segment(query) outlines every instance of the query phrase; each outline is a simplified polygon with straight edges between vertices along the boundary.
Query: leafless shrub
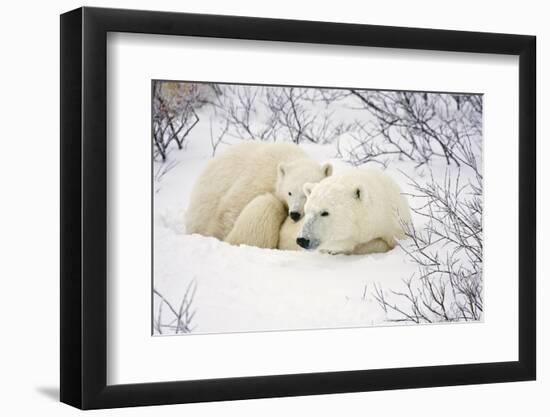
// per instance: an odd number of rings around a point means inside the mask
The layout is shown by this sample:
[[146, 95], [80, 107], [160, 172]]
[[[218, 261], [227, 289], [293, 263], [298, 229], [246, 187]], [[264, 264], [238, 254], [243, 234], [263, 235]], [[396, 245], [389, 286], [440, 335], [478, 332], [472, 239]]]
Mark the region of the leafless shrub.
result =
[[152, 133], [154, 150], [154, 158], [157, 160], [165, 161], [168, 153], [172, 144], [175, 143], [178, 149], [182, 149], [185, 141], [191, 131], [199, 121], [199, 117], [195, 109], [199, 107], [204, 103], [201, 97], [201, 89], [198, 84], [188, 83], [169, 82], [153, 81], [152, 89], [153, 101]]
[[211, 118], [210, 120], [210, 141], [212, 149], [212, 157], [214, 157], [216, 153], [217, 149], [219, 145], [224, 143], [223, 140], [229, 128], [229, 121], [226, 120], [224, 126], [222, 126], [218, 134], [214, 136], [213, 130], [213, 126], [214, 124]]
[[214, 107], [217, 116], [221, 117], [226, 123], [228, 127], [228, 135], [232, 137], [240, 139], [261, 140], [274, 140], [274, 130], [276, 126], [268, 121], [262, 124], [259, 118], [258, 109], [262, 104], [262, 98], [265, 93], [265, 87], [259, 86], [225, 85], [216, 85], [219, 92], [215, 100], [211, 103]]
[[192, 307], [193, 302], [197, 287], [195, 280], [192, 280], [188, 286], [178, 308], [176, 308], [161, 294], [155, 289], [153, 289], [154, 296], [158, 298], [158, 307], [153, 322], [154, 329], [158, 334], [171, 333], [177, 334], [182, 333], [190, 333], [196, 328], [192, 324], [196, 311]]
[[417, 272], [405, 281], [405, 291], [391, 291], [387, 294], [380, 285], [375, 286], [374, 297], [387, 314], [390, 321], [432, 322], [447, 321], [464, 321], [481, 320], [483, 311], [483, 287], [482, 264], [483, 243], [482, 236], [482, 176], [476, 173], [473, 180], [462, 180], [460, 173], [453, 177], [447, 173], [442, 183], [438, 183], [432, 176], [424, 185], [409, 177], [415, 193], [410, 196], [416, 200], [420, 200], [421, 205], [412, 209], [416, 214], [428, 220], [421, 230], [407, 226], [408, 241], [401, 246], [411, 260], [419, 266]]
[[352, 130], [352, 144], [342, 157], [354, 165], [360, 165], [369, 162], [385, 163], [393, 158], [414, 161], [419, 167], [442, 157], [447, 164], [461, 167], [468, 166], [475, 169], [479, 164], [478, 157], [481, 153], [482, 121], [482, 97], [478, 95], [406, 92], [372, 91], [350, 89], [349, 93], [358, 103], [355, 109], [367, 112], [371, 117], [362, 119], [356, 122], [356, 128]]
[[[336, 122], [330, 106], [335, 102], [336, 97], [325, 93], [320, 89], [285, 87], [268, 89], [266, 94], [267, 104], [271, 112], [272, 117], [281, 128], [285, 130], [291, 141], [297, 144], [304, 142], [324, 144], [333, 142], [347, 128], [343, 122]], [[319, 107], [320, 100], [325, 104]]]
[[350, 129], [352, 125], [336, 119], [330, 106], [342, 97], [329, 90], [292, 87], [275, 87], [232, 85], [218, 86], [220, 93], [213, 104], [218, 114], [228, 123], [228, 135], [236, 138], [266, 141], [288, 140], [297, 144], [302, 143], [331, 143], [346, 130]]

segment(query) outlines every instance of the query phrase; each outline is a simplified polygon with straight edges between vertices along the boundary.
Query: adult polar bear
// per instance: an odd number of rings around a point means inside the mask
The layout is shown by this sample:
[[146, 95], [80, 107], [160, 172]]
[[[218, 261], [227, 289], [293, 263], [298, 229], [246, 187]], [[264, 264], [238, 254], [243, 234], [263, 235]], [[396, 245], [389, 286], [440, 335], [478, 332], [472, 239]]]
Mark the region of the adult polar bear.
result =
[[387, 251], [394, 248], [399, 240], [405, 238], [405, 230], [411, 223], [410, 208], [399, 187], [389, 175], [377, 168], [351, 169], [346, 173], [328, 178], [318, 184], [305, 184], [304, 189], [307, 199], [302, 227], [297, 238], [297, 244], [306, 249], [316, 249], [322, 252], [334, 254], [362, 254]]
[[[254, 237], [231, 232], [236, 220], [245, 207], [261, 196], [281, 202], [284, 210], [277, 213], [287, 218], [287, 212], [293, 220], [297, 221], [302, 217], [304, 204], [306, 199], [303, 189], [305, 183], [317, 183], [332, 173], [332, 166], [328, 164], [321, 165], [307, 156], [305, 152], [296, 145], [287, 143], [271, 143], [247, 142], [231, 146], [227, 151], [211, 160], [197, 181], [191, 194], [190, 204], [186, 213], [186, 233], [196, 233], [217, 238], [234, 244], [247, 243], [242, 241], [250, 239], [258, 246], [269, 247], [277, 245], [278, 233], [274, 237], [264, 234], [265, 242], [254, 241]], [[262, 212], [257, 212], [257, 219], [262, 219]], [[273, 227], [279, 230], [282, 221]]]
[[[409, 206], [399, 187], [389, 176], [379, 169], [370, 168], [366, 169], [351, 169], [346, 173], [325, 179], [317, 184], [304, 184], [304, 191], [308, 197], [305, 207], [305, 217], [296, 223], [284, 219], [284, 213], [278, 200], [264, 196], [245, 208], [237, 220], [232, 233], [238, 233], [244, 236], [253, 236], [256, 241], [263, 241], [279, 231], [278, 248], [286, 250], [313, 249], [332, 254], [363, 254], [385, 252], [395, 247], [397, 241], [405, 237], [404, 226], [411, 223]], [[251, 245], [254, 241], [242, 242]]]

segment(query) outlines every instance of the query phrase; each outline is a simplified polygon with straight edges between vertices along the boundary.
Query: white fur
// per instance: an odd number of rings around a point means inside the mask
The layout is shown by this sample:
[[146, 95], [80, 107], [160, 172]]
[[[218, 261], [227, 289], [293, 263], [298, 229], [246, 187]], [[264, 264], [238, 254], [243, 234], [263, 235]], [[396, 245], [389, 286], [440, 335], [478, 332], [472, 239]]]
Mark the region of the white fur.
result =
[[237, 219], [231, 231], [224, 241], [234, 245], [243, 245], [254, 246], [262, 248], [273, 249], [278, 247], [281, 226], [286, 219], [294, 223], [287, 215], [285, 207], [281, 201], [271, 193], [267, 193], [257, 197], [245, 207]]
[[322, 166], [308, 157], [302, 149], [292, 144], [269, 144], [254, 142], [246, 142], [232, 147], [222, 154], [210, 161], [193, 188], [186, 216], [186, 229], [188, 233], [196, 233], [224, 240], [229, 234], [242, 210], [257, 197], [269, 192], [277, 197], [285, 207], [302, 214], [305, 201], [303, 185], [308, 182], [317, 182], [331, 174], [332, 168], [328, 163]]
[[340, 175], [327, 178], [318, 184], [304, 184], [304, 192], [308, 195], [303, 223], [299, 236], [309, 241], [310, 249], [316, 249], [322, 252], [331, 253], [359, 254], [386, 251], [395, 247], [397, 241], [405, 237], [403, 225], [411, 222], [409, 205], [397, 184], [384, 172], [375, 168], [361, 169], [357, 168]]
[[303, 222], [303, 218], [297, 222], [292, 221], [291, 219], [287, 217], [280, 229], [278, 248], [282, 250], [302, 250], [302, 248], [298, 245], [296, 240], [302, 227]]
[[243, 245], [260, 247], [261, 248], [291, 250], [302, 250], [295, 241], [301, 229], [302, 221], [294, 222], [287, 214], [287, 210], [281, 201], [272, 194], [268, 193], [257, 197], [245, 207], [237, 219], [232, 230], [225, 240], [227, 242], [234, 245]]

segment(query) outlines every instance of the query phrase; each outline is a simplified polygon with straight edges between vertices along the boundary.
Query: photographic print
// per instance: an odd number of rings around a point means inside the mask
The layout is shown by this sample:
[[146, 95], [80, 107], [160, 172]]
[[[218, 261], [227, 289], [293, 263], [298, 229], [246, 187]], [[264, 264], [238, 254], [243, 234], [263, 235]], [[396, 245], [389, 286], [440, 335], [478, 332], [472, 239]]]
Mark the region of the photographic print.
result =
[[483, 137], [483, 95], [472, 93], [377, 90], [365, 88], [254, 85], [164, 80], [152, 80], [151, 92], [152, 178], [153, 209], [152, 334], [161, 335], [272, 331], [424, 324], [478, 322], [483, 320], [483, 178], [482, 159]]

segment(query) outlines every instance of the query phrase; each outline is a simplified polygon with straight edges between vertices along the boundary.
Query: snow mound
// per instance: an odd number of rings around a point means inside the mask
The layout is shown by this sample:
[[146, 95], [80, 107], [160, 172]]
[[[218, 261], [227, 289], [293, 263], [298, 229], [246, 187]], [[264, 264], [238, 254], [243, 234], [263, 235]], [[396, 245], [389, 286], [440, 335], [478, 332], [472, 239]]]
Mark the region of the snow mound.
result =
[[400, 284], [405, 270], [414, 272], [415, 266], [409, 263], [401, 249], [397, 248], [385, 254], [362, 256], [330, 255], [311, 252], [298, 252], [263, 249], [245, 246], [236, 247], [212, 238], [195, 235], [181, 235], [167, 227], [157, 233], [155, 243], [155, 289], [174, 306], [179, 306], [186, 290], [193, 281], [196, 286], [196, 292], [191, 303], [191, 309], [196, 312], [193, 318], [193, 333], [204, 333], [256, 331], [363, 326], [384, 323], [384, 313], [371, 294], [375, 284]]

